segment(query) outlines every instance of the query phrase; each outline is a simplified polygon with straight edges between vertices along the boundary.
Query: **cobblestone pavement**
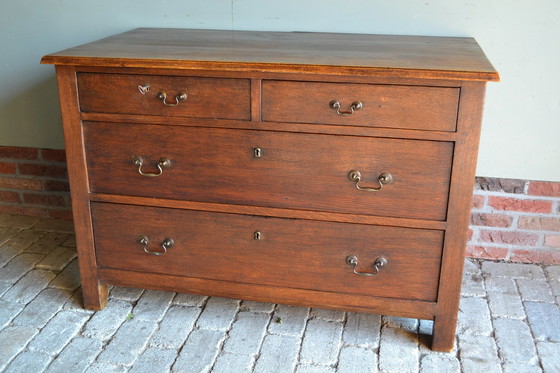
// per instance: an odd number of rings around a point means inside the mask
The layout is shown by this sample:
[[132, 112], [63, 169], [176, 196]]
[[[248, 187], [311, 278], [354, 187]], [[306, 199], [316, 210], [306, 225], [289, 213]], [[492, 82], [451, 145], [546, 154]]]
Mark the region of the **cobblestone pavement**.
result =
[[460, 309], [456, 349], [450, 353], [438, 353], [428, 350], [432, 324], [427, 321], [260, 303], [118, 287], [111, 288], [109, 304], [102, 312], [82, 310], [73, 228], [70, 222], [0, 214], [0, 372], [228, 372], [285, 372], [308, 373], [347, 372], [479, 372], [489, 373], [560, 372], [560, 266], [544, 266], [467, 260]]

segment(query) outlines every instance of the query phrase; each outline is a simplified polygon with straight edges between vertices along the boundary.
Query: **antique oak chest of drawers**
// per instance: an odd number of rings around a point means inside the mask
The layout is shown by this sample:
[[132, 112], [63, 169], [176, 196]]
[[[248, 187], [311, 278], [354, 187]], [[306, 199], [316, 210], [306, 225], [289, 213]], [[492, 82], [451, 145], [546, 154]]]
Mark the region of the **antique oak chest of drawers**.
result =
[[107, 300], [107, 284], [176, 291], [324, 308], [395, 315], [434, 320], [432, 349], [449, 350], [453, 347], [471, 198], [486, 81], [498, 81], [498, 75], [472, 38], [156, 29], [138, 29], [43, 57], [42, 63], [56, 64], [85, 308], [101, 309]]

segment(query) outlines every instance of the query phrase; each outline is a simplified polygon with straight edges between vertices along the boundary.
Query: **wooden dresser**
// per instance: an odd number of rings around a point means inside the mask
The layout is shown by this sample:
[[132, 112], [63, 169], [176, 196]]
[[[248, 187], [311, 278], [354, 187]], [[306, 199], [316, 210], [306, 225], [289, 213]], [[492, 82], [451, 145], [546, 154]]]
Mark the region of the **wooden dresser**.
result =
[[433, 350], [453, 349], [469, 215], [486, 81], [498, 81], [498, 75], [473, 38], [191, 30], [142, 28], [43, 57], [42, 63], [56, 64], [85, 308], [100, 309], [106, 304], [108, 284], [175, 291], [297, 305], [393, 315], [434, 320]]

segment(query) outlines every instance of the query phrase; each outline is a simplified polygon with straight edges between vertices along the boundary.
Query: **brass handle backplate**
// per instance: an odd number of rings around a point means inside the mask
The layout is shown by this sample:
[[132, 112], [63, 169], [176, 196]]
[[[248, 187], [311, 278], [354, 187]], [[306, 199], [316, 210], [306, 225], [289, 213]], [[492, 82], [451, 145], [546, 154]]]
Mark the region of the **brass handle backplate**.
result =
[[334, 110], [335, 110], [338, 115], [343, 116], [348, 116], [354, 113], [354, 111], [358, 111], [362, 109], [364, 107], [363, 106], [362, 102], [358, 101], [354, 101], [350, 106], [350, 110], [348, 111], [342, 111], [340, 110], [341, 106], [340, 102], [337, 100], [333, 100], [329, 102], [329, 107]]
[[137, 242], [141, 245], [143, 246], [143, 250], [147, 253], [153, 255], [159, 256], [164, 255], [166, 254], [168, 249], [174, 246], [175, 244], [174, 240], [171, 238], [165, 238], [160, 244], [161, 250], [152, 250], [148, 248], [149, 244], [149, 240], [147, 236], [143, 235], [141, 235], [137, 237]]
[[158, 173], [146, 173], [142, 171], [142, 167], [144, 162], [141, 156], [136, 155], [132, 158], [132, 162], [137, 168], [138, 166], [138, 173], [144, 176], [151, 177], [157, 177], [162, 175], [163, 173], [163, 169], [165, 168], [169, 168], [171, 165], [171, 160], [168, 158], [164, 157], [160, 158], [160, 159], [156, 165], [158, 169]]
[[376, 259], [374, 263], [372, 263], [372, 267], [374, 271], [373, 273], [367, 272], [359, 272], [355, 270], [358, 264], [358, 259], [356, 255], [351, 255], [347, 256], [345, 260], [347, 265], [351, 266], [354, 274], [364, 276], [373, 276], [378, 274], [381, 269], [387, 266], [388, 262], [384, 257], [380, 257]]
[[179, 103], [187, 100], [187, 94], [183, 92], [181, 92], [175, 95], [175, 103], [170, 103], [166, 102], [167, 96], [167, 94], [163, 91], [161, 91], [157, 93], [157, 98], [160, 99], [165, 106], [177, 106]]
[[359, 190], [372, 192], [373, 191], [378, 191], [382, 189], [384, 185], [393, 183], [393, 178], [391, 174], [387, 172], [384, 172], [379, 175], [378, 179], [379, 187], [363, 187], [359, 185], [362, 177], [361, 172], [357, 170], [351, 170], [348, 175], [349, 180], [355, 183], [356, 188]]

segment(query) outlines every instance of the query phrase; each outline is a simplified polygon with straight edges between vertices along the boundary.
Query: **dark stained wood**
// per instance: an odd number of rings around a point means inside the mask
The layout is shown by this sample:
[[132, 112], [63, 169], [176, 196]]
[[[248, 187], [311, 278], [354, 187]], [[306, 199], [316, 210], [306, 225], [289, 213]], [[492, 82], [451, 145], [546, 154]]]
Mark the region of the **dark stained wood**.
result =
[[[250, 216], [95, 203], [92, 207], [96, 244], [97, 266], [102, 267], [267, 285], [394, 298], [436, 301], [438, 277], [443, 231], [436, 231], [342, 223], [301, 221]], [[383, 256], [389, 263], [374, 277], [355, 275], [344, 259], [349, 255], [357, 255], [359, 262], [357, 271], [372, 273], [371, 263]], [[176, 243], [165, 255], [157, 256], [144, 253], [143, 246], [135, 242], [139, 234], [150, 238], [150, 250], [161, 250], [161, 242], [169, 236]], [[253, 237], [256, 231], [262, 232], [259, 240]]]
[[[102, 74], [78, 73], [78, 80], [80, 107], [83, 112], [113, 113], [122, 114], [142, 114], [172, 117], [216, 118], [250, 120], [250, 81], [246, 79], [205, 78], [191, 77], [118, 74]], [[161, 91], [167, 95], [166, 103], [173, 105], [177, 102], [174, 98], [184, 92], [187, 96], [186, 101], [180, 102], [175, 106], [166, 106], [158, 96]], [[149, 85], [149, 92], [141, 93], [138, 86]]]
[[[120, 194], [208, 202], [214, 202], [338, 212], [393, 217], [445, 220], [453, 144], [449, 142], [419, 141], [342, 136], [182, 127], [168, 127], [114, 123], [87, 122], [83, 125], [91, 191], [98, 193]], [[350, 170], [359, 170], [363, 177], [361, 185], [367, 187], [378, 187], [377, 179], [382, 172], [389, 172], [395, 180], [378, 192], [359, 191], [348, 178]], [[157, 172], [156, 164], [162, 156], [171, 159], [171, 167], [164, 170], [161, 177], [147, 177], [140, 175], [131, 160], [137, 154], [145, 160], [143, 172]], [[262, 158], [255, 158], [253, 150], [258, 147], [262, 149]]]
[[307, 72], [305, 73], [375, 75], [405, 77], [420, 77], [428, 79], [499, 80], [499, 76], [473, 38], [376, 35], [354, 34], [263, 32], [140, 28], [43, 57], [42, 63], [95, 66], [168, 68], [187, 69], [210, 68], [224, 70], [246, 71]]
[[[393, 85], [380, 85], [304, 82], [295, 82], [264, 80], [262, 92], [262, 121], [309, 123], [338, 124], [343, 125], [445, 131], [455, 131], [459, 96], [459, 88], [420, 87]], [[340, 102], [340, 112], [349, 112], [353, 102], [360, 102], [363, 107], [347, 116], [340, 115], [328, 105], [333, 100]]]

